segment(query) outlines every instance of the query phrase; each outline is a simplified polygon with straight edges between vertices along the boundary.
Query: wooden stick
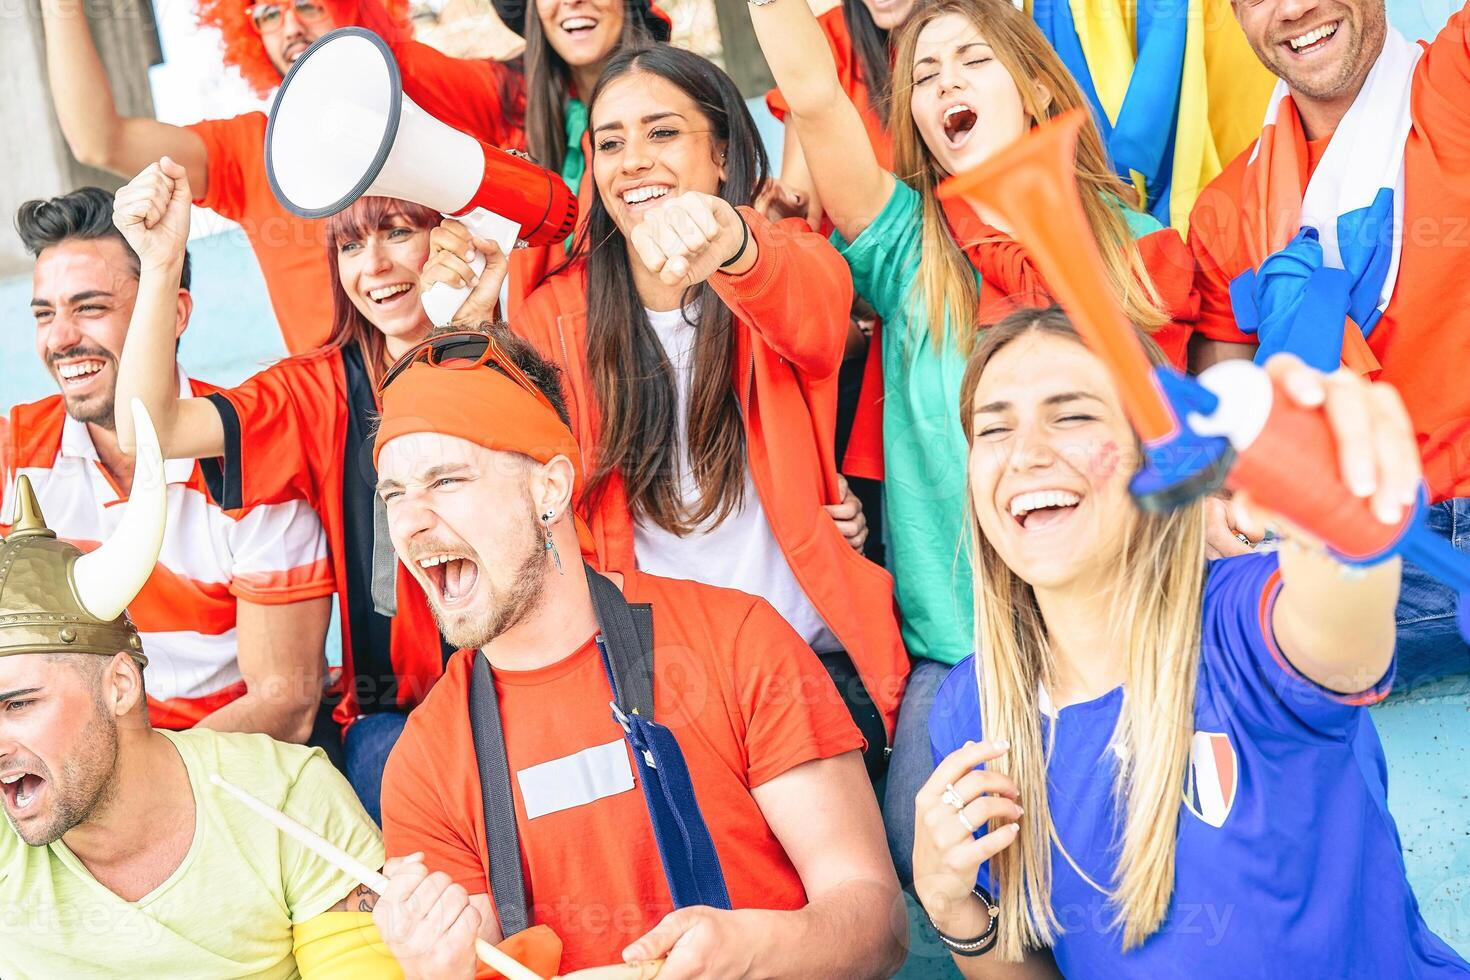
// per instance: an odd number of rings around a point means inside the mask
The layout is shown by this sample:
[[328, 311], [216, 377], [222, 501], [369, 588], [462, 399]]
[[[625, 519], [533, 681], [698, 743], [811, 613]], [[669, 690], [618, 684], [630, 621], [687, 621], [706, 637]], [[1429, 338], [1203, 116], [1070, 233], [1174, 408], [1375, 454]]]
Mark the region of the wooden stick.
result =
[[[319, 835], [216, 774], [210, 774], [211, 782], [286, 835], [292, 838], [330, 864], [376, 891], [381, 896], [389, 885], [388, 879], [381, 873], [370, 868]], [[480, 961], [498, 971], [509, 980], [543, 980], [545, 979], [490, 943], [477, 937], [475, 941], [475, 952]]]

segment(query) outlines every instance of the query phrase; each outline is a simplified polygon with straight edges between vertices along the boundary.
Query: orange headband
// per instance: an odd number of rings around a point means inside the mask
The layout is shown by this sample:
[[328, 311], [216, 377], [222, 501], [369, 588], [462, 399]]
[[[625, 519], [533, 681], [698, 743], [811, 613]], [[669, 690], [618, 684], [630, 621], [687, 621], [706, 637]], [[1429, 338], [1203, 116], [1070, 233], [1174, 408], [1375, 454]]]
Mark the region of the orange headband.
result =
[[[491, 450], [520, 453], [545, 464], [558, 455], [567, 457], [574, 469], [573, 501], [580, 501], [583, 484], [579, 447], [568, 426], [548, 407], [500, 371], [484, 366], [455, 368], [452, 361], [442, 366], [414, 363], [382, 391], [381, 424], [376, 436], [373, 455], [375, 466], [385, 444], [402, 435], [425, 432], [453, 436]], [[593, 552], [589, 531], [579, 518], [575, 524], [584, 554]]]

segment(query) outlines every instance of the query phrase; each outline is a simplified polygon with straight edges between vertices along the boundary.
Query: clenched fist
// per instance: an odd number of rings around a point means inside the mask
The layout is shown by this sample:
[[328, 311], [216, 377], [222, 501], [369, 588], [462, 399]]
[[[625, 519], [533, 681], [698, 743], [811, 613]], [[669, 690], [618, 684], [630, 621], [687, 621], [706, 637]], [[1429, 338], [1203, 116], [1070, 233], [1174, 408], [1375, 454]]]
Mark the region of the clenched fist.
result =
[[141, 172], [115, 195], [114, 223], [138, 256], [143, 269], [163, 269], [183, 260], [189, 232], [191, 195], [185, 167], [165, 156]]
[[[718, 270], [737, 275], [749, 270], [755, 261], [757, 246], [753, 236], [749, 235], [742, 218], [729, 203], [720, 198], [695, 192], [666, 197], [658, 207], [646, 213], [641, 223], [633, 229], [629, 239], [640, 261], [667, 286], [693, 285], [704, 281]], [[722, 270], [721, 265], [739, 256], [736, 262]]]

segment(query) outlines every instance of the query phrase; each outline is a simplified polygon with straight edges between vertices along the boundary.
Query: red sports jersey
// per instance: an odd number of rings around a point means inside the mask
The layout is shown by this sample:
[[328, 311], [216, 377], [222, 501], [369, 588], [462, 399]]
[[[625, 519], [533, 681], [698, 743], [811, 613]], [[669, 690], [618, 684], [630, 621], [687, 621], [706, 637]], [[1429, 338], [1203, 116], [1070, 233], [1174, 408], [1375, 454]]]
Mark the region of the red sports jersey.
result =
[[[247, 691], [237, 663], [236, 612], [237, 599], [269, 606], [328, 596], [334, 588], [322, 526], [315, 512], [302, 500], [285, 500], [226, 513], [211, 499], [200, 466], [191, 460], [166, 460], [168, 518], [162, 549], [154, 571], [128, 610], [143, 639], [151, 723], [158, 728], [187, 729]], [[86, 425], [67, 416], [60, 395], [14, 407], [8, 421], [8, 438], [0, 440], [0, 531], [8, 532], [14, 518], [16, 476], [28, 476], [49, 523], [60, 537], [88, 551], [110, 537], [123, 515], [126, 498], [102, 466]], [[190, 381], [180, 372], [180, 388], [198, 398], [218, 389], [202, 382]]]
[[[1414, 73], [1411, 97], [1412, 125], [1405, 150], [1401, 261], [1392, 299], [1367, 341], [1383, 369], [1379, 379], [1396, 385], [1414, 423], [1433, 500], [1470, 496], [1470, 387], [1463, 379], [1464, 364], [1470, 363], [1470, 307], [1459, 299], [1470, 276], [1470, 113], [1470, 10], [1461, 8], [1426, 50]], [[1198, 263], [1196, 283], [1203, 307], [1197, 329], [1215, 340], [1254, 344], [1236, 325], [1229, 294], [1230, 281], [1250, 266], [1244, 233], [1242, 203], [1250, 149], [1245, 150], [1201, 194], [1190, 219], [1190, 244]], [[1309, 144], [1309, 166], [1314, 168], [1331, 137]]]
[[344, 725], [365, 713], [410, 708], [419, 703], [442, 672], [446, 653], [421, 586], [396, 562], [397, 614], [390, 619], [375, 612], [370, 592], [373, 542], [373, 502], [377, 477], [372, 458], [372, 421], [376, 411], [373, 390], [357, 347], [330, 347], [277, 363], [238, 386], [211, 395], [227, 434], [223, 459], [207, 461], [205, 467], [223, 507], [251, 507], [288, 500], [303, 500], [319, 513], [325, 529], [341, 616], [343, 651], [342, 699], [334, 716]]

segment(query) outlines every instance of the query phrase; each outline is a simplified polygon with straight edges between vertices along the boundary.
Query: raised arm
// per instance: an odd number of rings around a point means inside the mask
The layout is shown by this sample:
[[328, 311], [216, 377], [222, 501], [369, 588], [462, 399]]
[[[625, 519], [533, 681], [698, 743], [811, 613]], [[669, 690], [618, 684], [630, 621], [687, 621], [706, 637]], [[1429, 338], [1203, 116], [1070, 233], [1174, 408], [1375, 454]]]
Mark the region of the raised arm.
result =
[[[1347, 568], [1301, 532], [1285, 527], [1287, 538], [1280, 552], [1281, 594], [1274, 607], [1272, 627], [1279, 650], [1299, 673], [1323, 687], [1342, 694], [1356, 694], [1373, 688], [1387, 671], [1395, 645], [1395, 608], [1399, 593], [1401, 563], [1397, 558], [1365, 569]], [[1340, 476], [1355, 495], [1369, 499], [1379, 520], [1395, 525], [1419, 492], [1422, 471], [1413, 428], [1397, 391], [1391, 385], [1368, 382], [1345, 370], [1322, 376], [1289, 355], [1277, 355], [1266, 368], [1285, 385], [1289, 396], [1303, 406], [1324, 408], [1337, 439]]]
[[773, 76], [790, 109], [786, 126], [795, 129], [815, 188], [825, 212], [842, 236], [851, 242], [879, 215], [893, 190], [894, 178], [878, 164], [861, 118], [841, 86], [828, 42], [806, 0], [775, 0], [749, 9], [755, 32]]
[[134, 175], [166, 154], [184, 166], [194, 191], [202, 197], [206, 191], [208, 154], [204, 142], [191, 131], [152, 119], [123, 117], [118, 112], [109, 80], [100, 58], [81, 4], [63, 0], [43, 0], [41, 5], [45, 38], [48, 82], [61, 128], [74, 156], [80, 163], [124, 176]]
[[[225, 433], [217, 409], [205, 398], [180, 398], [176, 376], [177, 300], [189, 228], [191, 188], [183, 167], [167, 157], [147, 167], [117, 194], [113, 220], [141, 260], [137, 297], [119, 365], [116, 401], [125, 405], [133, 398], [141, 398], [155, 423], [166, 458], [215, 457], [225, 452]], [[123, 452], [134, 452], [135, 436], [129, 412], [118, 412], [117, 435]]]

